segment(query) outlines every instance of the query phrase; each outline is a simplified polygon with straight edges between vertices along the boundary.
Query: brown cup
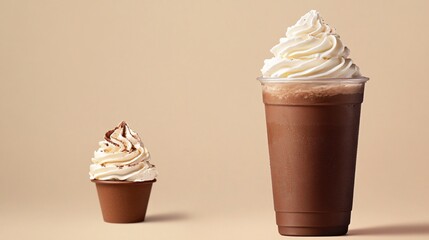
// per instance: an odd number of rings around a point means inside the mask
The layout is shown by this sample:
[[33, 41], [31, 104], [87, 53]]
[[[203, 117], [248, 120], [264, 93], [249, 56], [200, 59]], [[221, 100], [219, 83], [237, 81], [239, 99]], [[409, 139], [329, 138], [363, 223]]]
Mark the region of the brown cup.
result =
[[96, 185], [97, 190], [104, 221], [111, 223], [131, 223], [144, 221], [148, 204], [151, 191], [152, 185], [157, 180], [140, 182], [120, 181], [112, 181], [92, 180]]
[[364, 83], [369, 79], [338, 79], [290, 81], [271, 79], [261, 79], [263, 90], [263, 98], [265, 105], [273, 192], [278, 230], [281, 235], [304, 236], [319, 236], [342, 235], [347, 233], [352, 207], [355, 169], [361, 104], [363, 100]]

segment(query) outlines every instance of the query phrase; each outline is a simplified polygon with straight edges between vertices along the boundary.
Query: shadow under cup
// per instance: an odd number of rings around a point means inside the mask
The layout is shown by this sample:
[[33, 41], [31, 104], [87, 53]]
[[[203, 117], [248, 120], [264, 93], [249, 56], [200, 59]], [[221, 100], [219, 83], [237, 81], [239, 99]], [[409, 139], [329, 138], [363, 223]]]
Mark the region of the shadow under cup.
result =
[[259, 78], [262, 84], [266, 118], [273, 192], [276, 217], [279, 233], [283, 235], [310, 236], [317, 236], [342, 235], [347, 233], [352, 206], [356, 158], [361, 104], [363, 100], [364, 86], [368, 78], [346, 79], [322, 79], [292, 80], [268, 78]]

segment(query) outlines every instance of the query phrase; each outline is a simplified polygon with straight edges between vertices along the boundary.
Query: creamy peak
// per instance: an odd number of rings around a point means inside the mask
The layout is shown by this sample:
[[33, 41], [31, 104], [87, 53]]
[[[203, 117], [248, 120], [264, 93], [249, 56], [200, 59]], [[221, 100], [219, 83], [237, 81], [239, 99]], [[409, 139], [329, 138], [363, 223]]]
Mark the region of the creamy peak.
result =
[[339, 36], [335, 31], [335, 29], [326, 24], [317, 11], [313, 10], [301, 17], [295, 25], [287, 29], [286, 37], [281, 38], [279, 43], [271, 49], [274, 57], [264, 61], [264, 65], [261, 70], [263, 77], [282, 78], [292, 79], [297, 78], [303, 79], [322, 78], [349, 78], [361, 76], [359, 72], [359, 68], [348, 58], [349, 52], [348, 48], [344, 46]]
[[99, 142], [99, 149], [94, 152], [94, 156], [92, 159], [93, 164], [90, 167], [90, 179], [107, 180], [145, 181], [156, 179], [157, 173], [155, 166], [149, 163], [150, 154], [143, 144], [140, 138], [125, 122], [121, 122], [118, 126], [113, 129], [106, 132], [104, 140]]
[[122, 121], [118, 126], [113, 129], [106, 132], [104, 139], [111, 144], [112, 144], [120, 148], [121, 151], [127, 151], [129, 152], [134, 150], [141, 145], [142, 145], [141, 140], [137, 134], [130, 129], [126, 122]]

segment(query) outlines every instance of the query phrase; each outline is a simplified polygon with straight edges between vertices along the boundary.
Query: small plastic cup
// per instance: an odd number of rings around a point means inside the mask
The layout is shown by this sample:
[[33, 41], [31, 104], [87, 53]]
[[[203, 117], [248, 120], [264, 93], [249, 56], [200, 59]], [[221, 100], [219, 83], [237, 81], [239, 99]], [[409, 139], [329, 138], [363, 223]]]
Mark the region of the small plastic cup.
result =
[[96, 185], [98, 195], [104, 221], [111, 223], [130, 223], [141, 222], [145, 220], [146, 213], [151, 191], [152, 185], [157, 180], [140, 182], [120, 181], [112, 181], [92, 180]]

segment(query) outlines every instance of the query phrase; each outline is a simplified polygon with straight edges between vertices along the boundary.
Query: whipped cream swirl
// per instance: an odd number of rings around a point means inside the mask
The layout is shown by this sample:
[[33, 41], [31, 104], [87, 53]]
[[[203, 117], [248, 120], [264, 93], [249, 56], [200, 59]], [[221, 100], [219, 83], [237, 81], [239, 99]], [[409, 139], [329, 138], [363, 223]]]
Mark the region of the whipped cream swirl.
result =
[[121, 122], [119, 125], [105, 134], [104, 140], [99, 142], [99, 149], [94, 152], [94, 156], [92, 159], [93, 164], [90, 165], [90, 179], [105, 180], [120, 180], [137, 182], [154, 180], [158, 174], [155, 166], [150, 163], [150, 154], [143, 144], [138, 134], [130, 129], [126, 122]]
[[310, 78], [347, 78], [360, 77], [359, 68], [348, 57], [349, 53], [349, 49], [343, 45], [339, 35], [335, 33], [335, 29], [326, 24], [317, 11], [312, 10], [306, 14], [293, 26], [288, 28], [286, 33], [286, 37], [281, 38], [279, 43], [270, 50], [274, 55], [274, 58], [264, 60], [264, 65], [261, 70], [263, 77], [280, 78], [294, 79], [295, 78], [303, 79]]

